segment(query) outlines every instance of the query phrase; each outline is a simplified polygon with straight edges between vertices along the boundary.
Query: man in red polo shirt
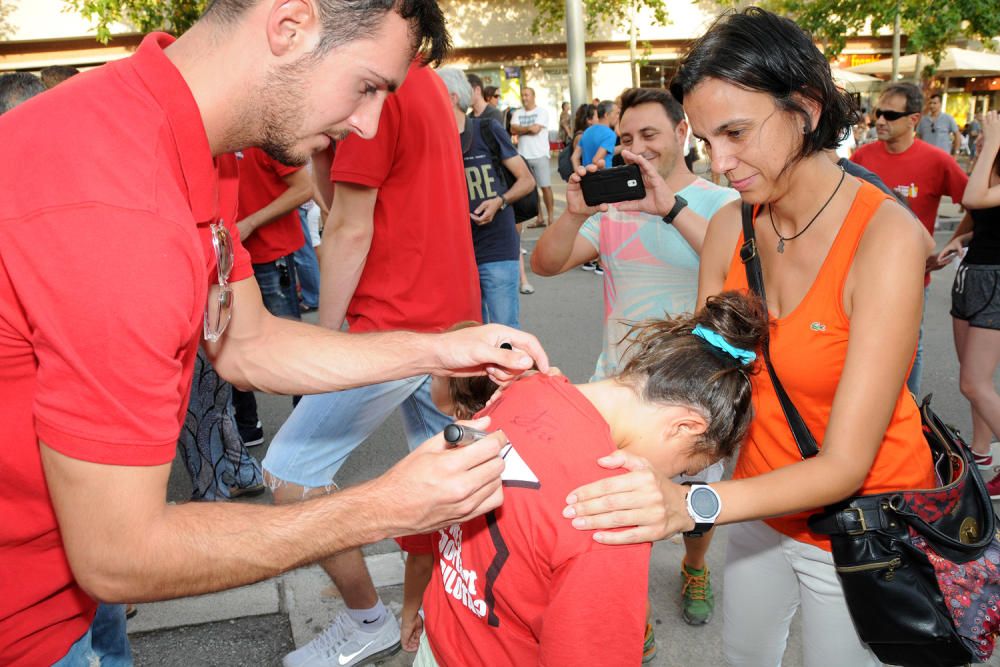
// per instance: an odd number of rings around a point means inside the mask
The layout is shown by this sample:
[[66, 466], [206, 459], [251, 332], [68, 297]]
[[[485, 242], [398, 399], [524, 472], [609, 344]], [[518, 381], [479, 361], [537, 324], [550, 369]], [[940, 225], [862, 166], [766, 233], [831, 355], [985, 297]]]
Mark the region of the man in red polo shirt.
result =
[[[501, 435], [452, 451], [437, 436], [373, 482], [298, 506], [166, 504], [166, 483], [185, 411], [196, 350], [202, 341], [220, 376], [237, 385], [288, 394], [330, 391], [430, 372], [479, 371], [491, 366], [514, 371], [548, 363], [536, 339], [519, 331], [491, 325], [436, 336], [399, 332], [352, 336], [272, 316], [266, 311], [235, 229], [235, 162], [216, 157], [256, 144], [286, 163], [302, 163], [338, 135], [374, 136], [383, 100], [402, 81], [418, 46], [433, 60], [441, 59], [448, 41], [440, 10], [432, 0], [359, 5], [335, 0], [214, 0], [205, 17], [176, 41], [164, 34], [148, 35], [134, 56], [83, 74], [0, 117], [5, 156], [0, 168], [4, 204], [0, 219], [0, 471], [0, 664], [85, 664], [128, 657], [125, 633], [98, 641], [93, 622], [100, 602], [147, 601], [205, 593], [250, 583], [364, 543], [402, 534], [425, 532], [492, 509], [500, 503]], [[498, 348], [508, 338], [516, 350]]]
[[[420, 332], [444, 331], [460, 321], [477, 320], [481, 312], [479, 283], [469, 222], [465, 174], [451, 102], [442, 80], [429, 68], [414, 62], [403, 86], [384, 106], [377, 135], [368, 142], [352, 136], [338, 145], [329, 177], [335, 186], [322, 255], [321, 324], [338, 331], [346, 319], [352, 334], [403, 328]], [[277, 503], [291, 503], [336, 489], [335, 475], [346, 458], [398, 408], [402, 414], [408, 444], [414, 448], [453, 420], [436, 409], [430, 395], [430, 376], [426, 374], [345, 391], [304, 397], [270, 444], [263, 466]], [[284, 667], [347, 667], [366, 663], [399, 649], [399, 625], [379, 598], [359, 550], [349, 550], [320, 562], [342, 594], [347, 609], [321, 635], [284, 658]]]
[[[285, 165], [269, 156], [261, 149], [252, 147], [236, 153], [239, 163], [239, 204], [237, 226], [242, 244], [249, 254], [265, 308], [274, 316], [301, 319], [297, 290], [297, 279], [293, 255], [306, 243], [297, 208], [312, 197], [312, 179], [302, 167]], [[246, 447], [263, 443], [263, 429], [259, 419], [254, 392], [233, 388], [233, 402], [238, 429]]]

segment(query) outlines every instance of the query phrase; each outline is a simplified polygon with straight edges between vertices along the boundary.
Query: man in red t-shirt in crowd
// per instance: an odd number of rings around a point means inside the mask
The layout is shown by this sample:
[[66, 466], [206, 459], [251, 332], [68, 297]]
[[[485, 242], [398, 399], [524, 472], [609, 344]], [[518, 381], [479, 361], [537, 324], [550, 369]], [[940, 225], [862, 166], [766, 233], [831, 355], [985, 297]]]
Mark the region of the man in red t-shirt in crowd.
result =
[[[249, 254], [265, 308], [274, 316], [301, 319], [293, 254], [306, 243], [297, 208], [312, 197], [312, 181], [307, 171], [299, 166], [288, 166], [272, 158], [259, 148], [248, 148], [236, 153], [239, 163], [239, 204], [237, 226], [242, 244]], [[233, 400], [238, 428], [245, 447], [263, 443], [263, 429], [259, 419], [254, 393], [233, 388]]]
[[[933, 237], [941, 198], [946, 195], [956, 202], [961, 202], [968, 177], [949, 154], [915, 137], [915, 129], [920, 120], [923, 103], [923, 95], [919, 88], [910, 83], [896, 83], [887, 87], [882, 93], [874, 110], [876, 131], [879, 141], [859, 147], [851, 157], [852, 161], [877, 174], [889, 188], [898, 193]], [[914, 395], [919, 395], [923, 352], [923, 329], [922, 325], [916, 356], [906, 384]], [[925, 308], [926, 304], [926, 289], [930, 282], [929, 271], [942, 268], [936, 261], [936, 254], [928, 258], [928, 273], [925, 277]]]
[[[330, 176], [336, 186], [321, 252], [320, 324], [338, 331], [346, 320], [352, 334], [403, 328], [423, 332], [446, 330], [458, 322], [480, 318], [479, 283], [469, 222], [464, 166], [451, 102], [442, 80], [431, 70], [414, 62], [403, 86], [384, 106], [377, 135], [369, 142], [353, 136], [338, 144]], [[436, 409], [430, 397], [430, 376], [425, 374], [343, 392], [304, 397], [272, 441], [262, 466], [277, 503], [292, 503], [336, 490], [335, 476], [345, 459], [399, 407], [410, 447], [415, 447], [452, 421]], [[399, 625], [379, 598], [359, 550], [348, 550], [321, 563], [341, 592], [347, 608], [321, 635], [284, 658], [285, 667], [345, 667], [373, 660], [399, 649]]]
[[[254, 144], [286, 163], [301, 164], [336, 138], [352, 133], [371, 138], [387, 95], [403, 80], [418, 48], [439, 61], [449, 44], [443, 17], [434, 0], [356, 4], [335, 0], [213, 0], [205, 16], [176, 41], [165, 33], [148, 35], [133, 56], [80, 75], [0, 116], [5, 158], [0, 164], [0, 414], [0, 472], [0, 665], [79, 665], [130, 659], [122, 605], [101, 604], [183, 597], [244, 585], [385, 537], [437, 529], [493, 508], [501, 502], [499, 436], [451, 451], [437, 437], [372, 483], [300, 506], [166, 504], [168, 478], [187, 404], [197, 349], [201, 343], [221, 377], [238, 386], [286, 394], [325, 392], [449, 369], [523, 368], [548, 364], [536, 338], [496, 324], [438, 335], [398, 332], [353, 336], [273, 316], [266, 311], [236, 229], [236, 160], [225, 155]], [[497, 347], [509, 338], [513, 352]]]

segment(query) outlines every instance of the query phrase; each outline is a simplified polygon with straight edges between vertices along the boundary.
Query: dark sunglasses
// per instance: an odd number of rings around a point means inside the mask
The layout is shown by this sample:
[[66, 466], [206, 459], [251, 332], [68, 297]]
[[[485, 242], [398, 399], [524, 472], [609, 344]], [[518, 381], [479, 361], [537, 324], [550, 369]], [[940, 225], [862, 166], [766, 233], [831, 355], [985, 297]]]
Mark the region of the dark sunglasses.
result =
[[903, 112], [887, 110], [884, 110], [876, 108], [874, 112], [876, 119], [884, 117], [888, 121], [895, 121], [899, 119], [912, 114], [908, 112]]

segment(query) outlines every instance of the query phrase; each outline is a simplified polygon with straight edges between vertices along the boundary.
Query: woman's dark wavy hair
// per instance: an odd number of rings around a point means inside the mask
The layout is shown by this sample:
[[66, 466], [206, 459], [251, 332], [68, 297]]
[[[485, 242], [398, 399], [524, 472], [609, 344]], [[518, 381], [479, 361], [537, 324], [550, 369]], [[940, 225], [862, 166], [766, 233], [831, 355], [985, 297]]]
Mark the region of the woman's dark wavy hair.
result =
[[[800, 151], [793, 161], [824, 150], [836, 148], [847, 129], [860, 121], [860, 111], [852, 98], [834, 84], [829, 64], [812, 40], [811, 36], [792, 21], [752, 5], [741, 11], [722, 14], [704, 35], [695, 41], [670, 84], [670, 91], [682, 104], [685, 95], [707, 78], [719, 79], [749, 91], [766, 93], [772, 96], [779, 108], [800, 115], [806, 130]], [[810, 116], [802, 100], [812, 101], [820, 108], [818, 124], [812, 128]]]
[[745, 364], [691, 333], [696, 326], [701, 325], [719, 334], [731, 345], [746, 350], [758, 350], [767, 338], [769, 325], [766, 310], [758, 297], [734, 291], [728, 291], [708, 298], [703, 308], [695, 315], [683, 315], [662, 320], [648, 320], [634, 325], [623, 341], [627, 345], [623, 358], [624, 364], [616, 379], [637, 388], [645, 400], [654, 403], [685, 405], [701, 413], [707, 421], [707, 429], [695, 444], [695, 450], [717, 460], [731, 455], [746, 436], [753, 415], [751, 399], [752, 391], [749, 376], [760, 370], [757, 362]]
[[596, 106], [588, 103], [580, 105], [575, 113], [574, 122], [574, 137], [577, 133], [581, 133], [588, 128], [587, 120], [593, 116], [596, 111]]

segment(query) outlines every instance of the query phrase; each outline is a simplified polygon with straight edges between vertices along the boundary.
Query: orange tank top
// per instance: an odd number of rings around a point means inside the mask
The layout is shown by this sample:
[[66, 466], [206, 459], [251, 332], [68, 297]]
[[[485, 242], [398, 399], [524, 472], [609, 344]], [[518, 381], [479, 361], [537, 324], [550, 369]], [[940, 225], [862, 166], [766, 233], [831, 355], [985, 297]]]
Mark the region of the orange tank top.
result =
[[[821, 447], [847, 352], [850, 321], [843, 308], [844, 285], [861, 238], [873, 214], [887, 196], [872, 185], [863, 183], [841, 228], [813, 284], [801, 302], [793, 311], [778, 319], [772, 318], [770, 353], [773, 366], [786, 391]], [[872, 466], [858, 494], [880, 493], [898, 489], [928, 488], [934, 485], [931, 457], [922, 435], [920, 416], [915, 402], [904, 386], [900, 390], [892, 417]], [[763, 370], [753, 377], [753, 402], [755, 414], [747, 439], [742, 445], [734, 473], [734, 479], [753, 477], [802, 460], [767, 372]], [[831, 550], [829, 538], [809, 531], [807, 520], [817, 509], [765, 521], [774, 529], [794, 539]], [[748, 287], [744, 267], [738, 254], [744, 238], [741, 232], [723, 289], [747, 291]]]

